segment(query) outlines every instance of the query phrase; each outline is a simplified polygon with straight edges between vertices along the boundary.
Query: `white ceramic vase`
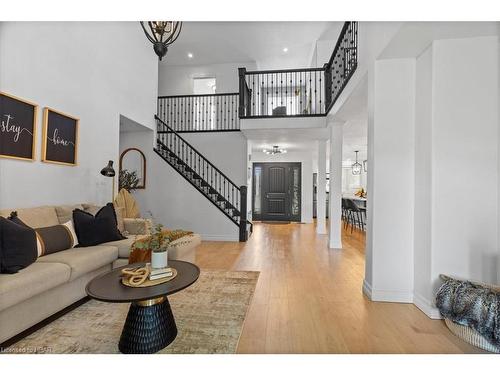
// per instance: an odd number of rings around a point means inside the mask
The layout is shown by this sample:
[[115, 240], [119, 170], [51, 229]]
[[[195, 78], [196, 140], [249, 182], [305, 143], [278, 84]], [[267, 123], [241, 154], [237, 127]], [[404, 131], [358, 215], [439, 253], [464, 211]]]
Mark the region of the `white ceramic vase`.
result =
[[156, 269], [162, 268], [166, 268], [168, 265], [168, 251], [160, 252], [156, 252], [152, 251], [151, 256], [151, 268]]

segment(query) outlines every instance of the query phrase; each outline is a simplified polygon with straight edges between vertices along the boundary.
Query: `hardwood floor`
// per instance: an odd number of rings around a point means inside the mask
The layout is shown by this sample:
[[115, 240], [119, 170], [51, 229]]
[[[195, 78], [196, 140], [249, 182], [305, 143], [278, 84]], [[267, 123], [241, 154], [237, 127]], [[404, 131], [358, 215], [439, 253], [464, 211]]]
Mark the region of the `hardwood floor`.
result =
[[252, 270], [261, 272], [253, 299], [245, 321], [238, 348], [238, 353], [475, 353], [481, 351], [457, 338], [448, 330], [443, 321], [430, 319], [412, 304], [370, 302], [362, 293], [362, 284], [364, 273], [364, 233], [343, 231], [343, 250], [327, 249], [327, 235], [316, 235], [314, 224], [269, 224], [255, 223], [253, 235], [247, 243], [219, 242], [204, 242], [198, 247], [196, 259], [198, 265], [203, 269]]

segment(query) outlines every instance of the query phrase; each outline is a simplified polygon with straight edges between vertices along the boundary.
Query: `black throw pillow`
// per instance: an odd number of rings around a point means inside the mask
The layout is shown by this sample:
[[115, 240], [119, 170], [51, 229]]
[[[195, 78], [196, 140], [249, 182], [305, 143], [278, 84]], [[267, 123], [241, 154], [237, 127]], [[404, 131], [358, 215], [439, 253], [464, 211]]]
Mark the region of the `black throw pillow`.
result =
[[[77, 243], [77, 239], [72, 222], [71, 221], [67, 223], [47, 227], [33, 228], [35, 230], [37, 237], [37, 247], [38, 257], [73, 248], [75, 243]], [[11, 221], [28, 228], [31, 228], [20, 219], [17, 214], [17, 211], [13, 211], [7, 219]]]
[[0, 217], [0, 273], [5, 273], [10, 274], [15, 273], [35, 262], [37, 258], [37, 243], [36, 234], [34, 230], [24, 225], [18, 223], [14, 220], [10, 220]]
[[115, 211], [112, 203], [109, 203], [100, 209], [95, 216], [78, 208], [73, 211], [73, 219], [75, 230], [79, 243], [79, 247], [84, 247], [97, 245], [102, 243], [124, 239], [117, 227], [117, 221]]

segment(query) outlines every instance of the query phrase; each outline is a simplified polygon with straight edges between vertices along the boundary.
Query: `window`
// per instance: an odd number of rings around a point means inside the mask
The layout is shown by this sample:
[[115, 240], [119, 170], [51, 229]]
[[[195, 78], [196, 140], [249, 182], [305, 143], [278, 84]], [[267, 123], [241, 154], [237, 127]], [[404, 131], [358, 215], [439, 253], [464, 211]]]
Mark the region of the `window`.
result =
[[193, 78], [193, 94], [196, 95], [203, 95], [212, 94], [216, 93], [216, 78], [212, 77], [201, 77], [199, 78]]

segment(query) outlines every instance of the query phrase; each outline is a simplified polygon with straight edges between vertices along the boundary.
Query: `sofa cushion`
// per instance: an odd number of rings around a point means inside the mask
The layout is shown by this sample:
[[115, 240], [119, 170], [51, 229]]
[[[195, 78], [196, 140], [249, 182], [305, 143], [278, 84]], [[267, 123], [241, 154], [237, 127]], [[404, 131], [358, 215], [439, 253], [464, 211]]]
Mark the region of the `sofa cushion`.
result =
[[140, 218], [123, 218], [125, 233], [132, 235], [150, 235], [152, 227], [152, 220], [148, 219]]
[[118, 258], [126, 258], [128, 259], [132, 243], [136, 240], [135, 236], [131, 236], [131, 237], [121, 240], [108, 242], [98, 245], [99, 246], [114, 246], [118, 248]]
[[71, 269], [68, 265], [60, 263], [46, 263], [37, 261], [26, 268], [15, 274], [8, 275], [0, 274], [0, 311], [21, 302], [55, 287], [69, 281], [71, 273]]
[[[181, 260], [190, 262], [195, 264], [195, 257], [196, 247], [201, 244], [201, 238], [199, 234], [194, 233], [188, 236], [176, 240], [171, 243], [171, 247], [168, 251], [168, 258], [172, 260]], [[189, 239], [189, 242], [186, 241]]]
[[0, 210], [0, 216], [8, 217], [12, 211], [16, 211], [19, 218], [30, 227], [35, 228], [57, 225], [60, 224], [54, 206], [41, 206], [41, 207], [18, 209], [12, 209]]
[[118, 249], [114, 246], [103, 246], [101, 245], [82, 248], [75, 248], [55, 253], [39, 258], [37, 262], [43, 262], [62, 263], [68, 265], [71, 269], [70, 281], [75, 279], [87, 273], [109, 264], [118, 258]]
[[55, 206], [55, 210], [58, 218], [59, 224], [63, 224], [71, 220], [72, 220], [72, 216], [73, 210], [78, 209], [83, 209], [83, 206], [79, 204], [75, 204], [77, 205], [69, 205]]

